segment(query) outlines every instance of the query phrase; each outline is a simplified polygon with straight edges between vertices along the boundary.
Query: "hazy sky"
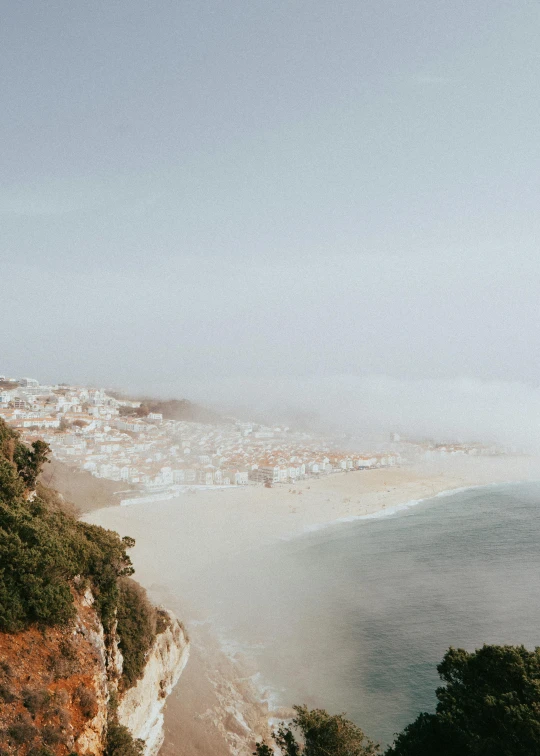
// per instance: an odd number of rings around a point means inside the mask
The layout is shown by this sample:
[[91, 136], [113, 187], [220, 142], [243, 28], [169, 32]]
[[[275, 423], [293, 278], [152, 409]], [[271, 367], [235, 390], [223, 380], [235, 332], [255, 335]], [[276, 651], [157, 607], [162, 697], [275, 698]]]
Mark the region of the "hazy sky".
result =
[[6, 2], [0, 20], [0, 373], [138, 387], [174, 394], [227, 399], [295, 387], [299, 397], [338, 378], [366, 388], [380, 375], [385, 386], [425, 387], [462, 386], [502, 386], [502, 393], [536, 397], [526, 412], [528, 422], [538, 414], [540, 253], [540, 3], [517, 0], [332, 0], [104, 2]]

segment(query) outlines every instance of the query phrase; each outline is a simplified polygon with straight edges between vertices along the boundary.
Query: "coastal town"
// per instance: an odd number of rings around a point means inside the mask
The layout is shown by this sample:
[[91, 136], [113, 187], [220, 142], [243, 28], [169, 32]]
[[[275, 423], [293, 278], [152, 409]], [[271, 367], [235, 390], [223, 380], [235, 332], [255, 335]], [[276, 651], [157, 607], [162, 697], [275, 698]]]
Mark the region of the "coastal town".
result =
[[12, 378], [0, 375], [0, 416], [20, 433], [28, 443], [39, 437], [49, 444], [54, 457], [74, 469], [86, 471], [95, 477], [126, 483], [125, 503], [130, 503], [134, 497], [169, 498], [181, 491], [235, 486], [295, 484], [305, 479], [333, 474], [393, 466], [441, 455], [490, 455], [499, 453], [498, 449], [478, 444], [440, 444], [404, 441], [395, 433], [384, 447], [379, 444], [363, 450], [349, 448], [330, 439], [282, 426], [274, 426], [217, 417], [211, 423], [172, 419], [163, 412], [145, 411], [144, 401], [129, 399], [100, 388], [62, 384], [43, 385], [35, 378]]

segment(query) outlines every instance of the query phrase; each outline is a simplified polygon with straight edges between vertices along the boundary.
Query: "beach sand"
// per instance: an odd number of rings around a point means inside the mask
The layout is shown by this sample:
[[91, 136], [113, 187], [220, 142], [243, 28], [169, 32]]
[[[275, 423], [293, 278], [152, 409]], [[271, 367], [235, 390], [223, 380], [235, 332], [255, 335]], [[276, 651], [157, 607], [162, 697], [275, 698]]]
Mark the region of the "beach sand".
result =
[[[192, 651], [189, 663], [167, 704], [165, 720], [166, 740], [160, 752], [163, 756], [215, 756], [233, 753], [244, 756], [252, 753], [254, 741], [268, 734], [268, 718], [287, 716], [288, 710], [275, 711], [264, 700], [264, 694], [257, 686], [256, 669], [251, 668], [241, 653], [225, 653], [218, 642], [204, 606], [198, 600], [202, 581], [209, 580], [222, 561], [234, 559], [238, 554], [341, 521], [392, 512], [417, 501], [460, 488], [540, 478], [540, 462], [532, 457], [458, 457], [420, 465], [350, 472], [267, 488], [250, 486], [243, 489], [201, 491], [166, 501], [103, 509], [85, 515], [86, 520], [136, 538], [137, 544], [132, 553], [137, 579], [147, 588], [152, 599], [173, 609], [186, 624], [192, 640]], [[180, 568], [181, 580], [171, 570], [172, 563]]]

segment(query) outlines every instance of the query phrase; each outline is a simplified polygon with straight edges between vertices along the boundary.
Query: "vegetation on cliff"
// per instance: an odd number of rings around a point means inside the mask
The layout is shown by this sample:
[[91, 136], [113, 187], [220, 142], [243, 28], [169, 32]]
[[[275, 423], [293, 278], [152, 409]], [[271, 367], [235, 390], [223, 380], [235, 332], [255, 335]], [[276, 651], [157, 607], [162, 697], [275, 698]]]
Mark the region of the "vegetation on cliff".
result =
[[118, 701], [116, 695], [113, 695], [109, 703], [107, 737], [105, 747], [104, 756], [142, 756], [144, 746], [144, 742], [138, 739], [133, 738], [128, 728], [118, 722], [117, 711]]
[[[162, 400], [145, 397], [141, 397], [136, 400], [141, 402], [140, 407], [135, 408], [127, 406], [120, 407], [120, 415], [125, 416], [144, 417], [151, 413], [161, 413], [165, 419], [212, 424], [227, 422], [221, 415], [213, 410], [184, 399], [174, 399]], [[114, 392], [113, 392], [109, 392], [118, 398], [126, 398]]]
[[[435, 691], [438, 701], [435, 713], [422, 713], [396, 737], [394, 744], [385, 751], [385, 756], [525, 756], [540, 756], [540, 647], [531, 652], [523, 647], [486, 645], [473, 653], [460, 649], [450, 648], [437, 668], [444, 685]], [[305, 707], [295, 707], [296, 717], [288, 724], [283, 723], [272, 736], [283, 756], [373, 756], [382, 752], [357, 726], [342, 715], [333, 716], [322, 710], [309, 710]], [[274, 749], [265, 742], [257, 744], [255, 756], [273, 756]]]
[[74, 615], [72, 588], [76, 576], [80, 583], [90, 586], [96, 598], [96, 604], [105, 628], [109, 627], [115, 616], [119, 593], [118, 578], [134, 573], [127, 549], [134, 543], [129, 539], [121, 539], [116, 533], [78, 521], [63, 508], [61, 499], [40, 485], [36, 488], [36, 480], [47, 457], [48, 447], [41, 441], [34, 442], [31, 449], [20, 441], [18, 435], [0, 420], [0, 632], [17, 632], [33, 623], [50, 626], [68, 622]]
[[[377, 756], [380, 752], [378, 746], [367, 737], [361, 729], [342, 715], [330, 715], [325, 710], [319, 709], [310, 710], [304, 706], [294, 706], [296, 715], [288, 724], [282, 723], [273, 734], [273, 739], [280, 752], [284, 756], [337, 756]], [[274, 756], [274, 750], [267, 743], [263, 742], [257, 744], [254, 756]]]
[[[37, 482], [50, 450], [44, 442], [38, 440], [29, 447], [22, 443], [18, 434], [0, 420], [0, 648], [3, 666], [0, 672], [0, 752], [36, 755], [69, 753], [68, 730], [72, 733], [97, 714], [91, 672], [94, 652], [91, 644], [84, 650], [84, 640], [72, 641], [76, 620], [79, 628], [85, 612], [98, 617], [108, 637], [117, 638], [124, 661], [118, 690], [123, 691], [135, 684], [144, 672], [147, 654], [159, 629], [159, 614], [149, 602], [143, 589], [131, 579], [133, 567], [127, 550], [135, 544], [131, 538], [120, 538], [117, 533], [77, 520], [74, 508], [53, 490]], [[106, 756], [137, 756], [142, 748], [119, 723], [113, 711], [108, 719]], [[84, 608], [87, 589], [91, 590], [93, 601], [91, 608]]]
[[39, 628], [35, 625], [19, 633], [0, 633], [0, 753], [4, 756], [15, 754], [19, 756], [61, 756], [78, 752], [77, 740], [84, 733], [89, 722], [98, 714], [103, 703], [103, 690], [97, 682], [102, 676], [102, 661], [92, 640], [97, 620], [93, 607], [86, 606], [82, 598], [75, 594], [75, 601], [78, 609], [77, 632], [62, 626]]
[[540, 752], [540, 647], [530, 652], [522, 646], [506, 646], [486, 645], [472, 654], [462, 649], [449, 649], [437, 669], [445, 685], [435, 691], [438, 701], [435, 714], [423, 713], [398, 736], [393, 747], [388, 750], [386, 756], [490, 756], [538, 756]]
[[158, 615], [155, 608], [149, 601], [143, 588], [136, 582], [128, 578], [122, 578], [118, 583], [119, 591], [117, 607], [118, 633], [120, 640], [120, 646], [124, 659], [121, 687], [125, 689], [133, 686], [142, 675], [146, 662], [146, 654], [153, 642], [156, 635]]

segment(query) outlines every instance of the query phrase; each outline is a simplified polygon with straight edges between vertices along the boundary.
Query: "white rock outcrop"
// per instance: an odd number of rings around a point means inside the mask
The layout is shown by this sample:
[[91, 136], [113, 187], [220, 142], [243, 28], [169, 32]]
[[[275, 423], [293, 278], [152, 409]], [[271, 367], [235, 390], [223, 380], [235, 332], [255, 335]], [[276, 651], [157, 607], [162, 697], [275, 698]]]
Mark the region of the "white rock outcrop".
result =
[[164, 739], [164, 718], [163, 711], [166, 699], [177, 682], [187, 662], [189, 654], [189, 641], [181, 624], [171, 612], [166, 612], [168, 619], [168, 627], [156, 637], [154, 644], [148, 656], [143, 677], [123, 695], [118, 708], [118, 721], [127, 727], [135, 738], [139, 738], [145, 742], [144, 756], [157, 756]]
[[107, 652], [103, 627], [94, 611], [84, 612], [87, 608], [93, 607], [94, 597], [88, 588], [81, 601], [83, 609], [78, 614], [73, 635], [76, 640], [79, 635], [86, 639], [91, 645], [96, 657], [93, 666], [92, 684], [89, 688], [95, 693], [97, 710], [95, 716], [86, 722], [82, 731], [76, 741], [77, 752], [84, 754], [99, 754], [103, 752], [103, 745], [107, 729], [108, 712], [107, 708], [110, 696], [109, 683], [106, 664]]

